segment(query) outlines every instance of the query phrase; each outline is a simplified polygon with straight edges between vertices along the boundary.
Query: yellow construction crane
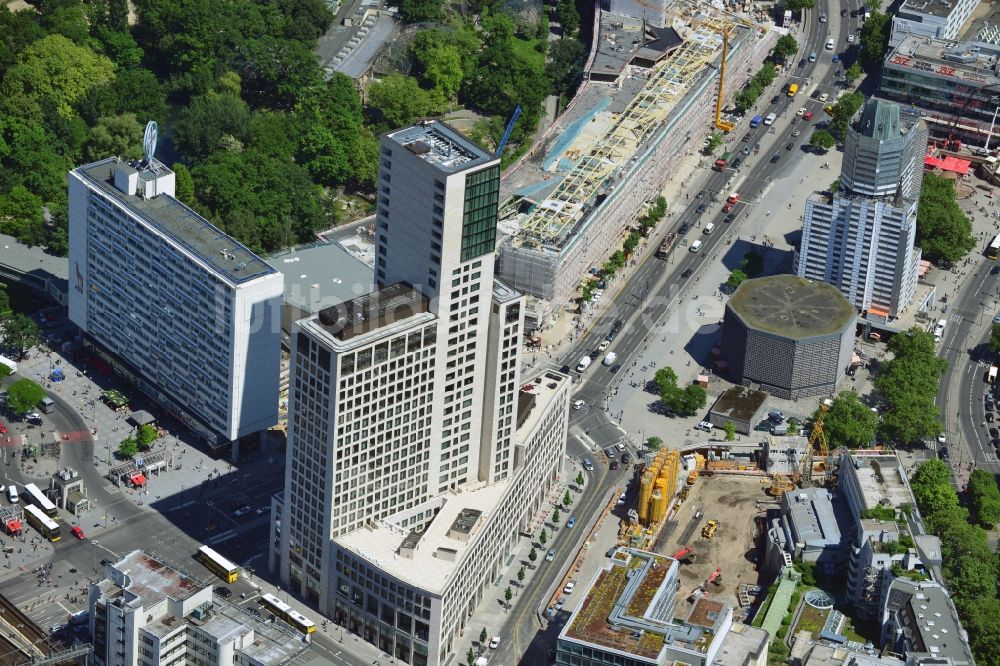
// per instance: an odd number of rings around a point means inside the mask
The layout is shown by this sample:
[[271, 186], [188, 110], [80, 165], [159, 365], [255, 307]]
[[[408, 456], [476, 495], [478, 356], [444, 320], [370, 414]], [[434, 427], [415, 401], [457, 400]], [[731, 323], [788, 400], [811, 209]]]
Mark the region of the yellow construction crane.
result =
[[818, 447], [820, 456], [824, 462], [824, 476], [828, 473], [830, 464], [828, 443], [824, 431], [823, 420], [826, 413], [829, 409], [827, 405], [821, 404], [814, 421], [807, 445], [807, 455], [804, 472], [806, 483], [812, 484], [813, 462], [814, 450]]
[[[723, 49], [719, 72], [719, 77], [715, 118], [715, 127], [720, 130], [727, 133], [733, 130], [735, 126], [734, 123], [722, 120], [721, 116], [724, 98], [724, 91], [726, 66], [728, 54], [728, 49], [729, 39], [734, 29], [733, 25], [727, 22], [720, 26], [710, 23], [707, 24], [714, 30], [722, 35], [723, 41]], [[730, 16], [730, 20], [752, 29], [754, 28], [753, 24], [745, 20], [736, 17]]]

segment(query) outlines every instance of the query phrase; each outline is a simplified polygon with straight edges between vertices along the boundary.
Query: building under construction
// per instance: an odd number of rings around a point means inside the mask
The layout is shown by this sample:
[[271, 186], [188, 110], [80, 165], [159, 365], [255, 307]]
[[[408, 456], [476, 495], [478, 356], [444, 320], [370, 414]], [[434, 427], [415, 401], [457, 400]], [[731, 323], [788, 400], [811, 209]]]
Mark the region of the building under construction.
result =
[[621, 242], [624, 230], [634, 221], [644, 205], [658, 196], [672, 171], [672, 163], [712, 129], [718, 90], [718, 70], [723, 56], [723, 30], [729, 33], [723, 101], [737, 93], [768, 55], [779, 34], [766, 26], [751, 28], [757, 17], [723, 10], [698, 2], [676, 1], [666, 7], [663, 22], [600, 11], [598, 35], [586, 66], [586, 80], [571, 104], [532, 151], [503, 178], [498, 276], [516, 289], [547, 302], [555, 310], [571, 301], [586, 270], [600, 265]]

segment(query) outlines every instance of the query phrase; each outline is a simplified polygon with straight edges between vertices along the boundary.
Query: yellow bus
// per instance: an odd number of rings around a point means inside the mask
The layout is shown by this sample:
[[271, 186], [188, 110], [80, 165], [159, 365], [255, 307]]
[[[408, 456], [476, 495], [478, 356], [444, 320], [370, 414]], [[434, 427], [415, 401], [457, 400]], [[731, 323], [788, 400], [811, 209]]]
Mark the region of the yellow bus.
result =
[[228, 583], [236, 582], [238, 578], [238, 567], [234, 564], [220, 555], [215, 551], [207, 546], [201, 546], [194, 557], [210, 570]]
[[284, 620], [301, 632], [307, 634], [315, 633], [315, 624], [310, 620], [270, 593], [265, 593], [260, 597], [261, 603], [272, 613], [276, 616]]
[[56, 542], [60, 540], [61, 536], [60, 528], [58, 524], [46, 515], [36, 506], [29, 504], [24, 506], [24, 512], [27, 522], [39, 532], [43, 536], [51, 542]]
[[1000, 235], [997, 235], [992, 241], [988, 247], [986, 251], [986, 256], [991, 259], [996, 260], [1000, 255]]
[[787, 94], [788, 97], [794, 97], [797, 93], [799, 88], [798, 84], [790, 84]]

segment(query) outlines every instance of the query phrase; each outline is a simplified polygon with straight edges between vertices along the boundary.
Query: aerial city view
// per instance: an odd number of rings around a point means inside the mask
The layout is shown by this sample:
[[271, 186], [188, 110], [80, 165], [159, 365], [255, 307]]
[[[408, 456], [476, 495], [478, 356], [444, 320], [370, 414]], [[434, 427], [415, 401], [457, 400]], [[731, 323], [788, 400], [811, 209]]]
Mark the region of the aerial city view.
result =
[[1000, 135], [1000, 9], [989, 0], [774, 0], [6, 0], [0, 10], [0, 666], [279, 666], [1000, 666]]

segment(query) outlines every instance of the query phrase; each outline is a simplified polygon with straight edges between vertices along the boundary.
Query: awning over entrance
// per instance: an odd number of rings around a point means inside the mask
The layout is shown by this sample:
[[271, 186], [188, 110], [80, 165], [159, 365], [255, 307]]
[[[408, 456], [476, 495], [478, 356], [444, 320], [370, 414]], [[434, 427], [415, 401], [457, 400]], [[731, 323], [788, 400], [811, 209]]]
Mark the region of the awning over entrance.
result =
[[146, 477], [141, 473], [134, 473], [130, 478], [131, 482], [136, 486], [140, 486], [144, 485], [146, 481]]
[[6, 524], [8, 532], [12, 534], [16, 534], [20, 532], [23, 526], [20, 520], [14, 519], [10, 519]]

